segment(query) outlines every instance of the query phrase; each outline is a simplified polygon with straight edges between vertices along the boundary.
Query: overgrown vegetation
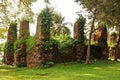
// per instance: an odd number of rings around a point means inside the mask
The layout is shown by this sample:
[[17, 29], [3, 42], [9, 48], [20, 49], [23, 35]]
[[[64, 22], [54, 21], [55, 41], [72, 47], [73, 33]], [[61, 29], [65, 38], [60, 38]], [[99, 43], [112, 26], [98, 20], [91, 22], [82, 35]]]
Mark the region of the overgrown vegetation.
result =
[[53, 9], [47, 6], [46, 5], [46, 9], [45, 7], [40, 13], [39, 16], [41, 17], [43, 29], [42, 27], [42, 30], [43, 33], [48, 33], [50, 31], [50, 27], [53, 26], [53, 17], [52, 19], [53, 13]]
[[35, 38], [34, 36], [30, 36], [26, 39], [27, 49], [26, 50], [27, 52], [31, 51], [34, 46], [35, 48], [36, 43]]
[[74, 39], [68, 35], [62, 35], [58, 36], [52, 37], [59, 42], [58, 45], [59, 49], [62, 50], [68, 47], [73, 47]]
[[10, 26], [8, 30], [7, 42], [5, 44], [4, 48], [7, 54], [8, 52], [8, 54], [11, 53], [13, 54], [14, 52], [14, 42], [16, 41], [17, 37], [17, 23], [15, 22], [11, 22]]
[[77, 18], [78, 30], [78, 40], [76, 40], [80, 43], [84, 43], [84, 33], [86, 20], [82, 15], [79, 15], [79, 18]]
[[54, 46], [54, 45], [58, 45], [58, 41], [54, 39], [50, 39], [49, 41], [44, 41], [46, 42], [41, 43], [41, 45], [44, 49], [46, 51], [52, 51]]

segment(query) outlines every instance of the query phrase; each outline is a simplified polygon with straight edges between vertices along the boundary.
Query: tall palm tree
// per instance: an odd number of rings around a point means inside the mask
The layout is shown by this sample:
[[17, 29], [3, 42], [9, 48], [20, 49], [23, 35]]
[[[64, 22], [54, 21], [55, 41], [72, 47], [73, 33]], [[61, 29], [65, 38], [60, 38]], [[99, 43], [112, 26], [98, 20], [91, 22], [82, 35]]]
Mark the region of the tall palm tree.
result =
[[53, 16], [53, 21], [54, 19], [53, 23], [54, 21], [54, 25], [51, 29], [51, 35], [54, 36], [59, 36], [61, 34], [66, 34], [70, 35], [70, 31], [67, 27], [68, 24], [72, 25], [72, 23], [68, 22], [63, 22], [65, 21], [65, 17], [61, 17], [63, 16], [59, 13], [55, 12]]

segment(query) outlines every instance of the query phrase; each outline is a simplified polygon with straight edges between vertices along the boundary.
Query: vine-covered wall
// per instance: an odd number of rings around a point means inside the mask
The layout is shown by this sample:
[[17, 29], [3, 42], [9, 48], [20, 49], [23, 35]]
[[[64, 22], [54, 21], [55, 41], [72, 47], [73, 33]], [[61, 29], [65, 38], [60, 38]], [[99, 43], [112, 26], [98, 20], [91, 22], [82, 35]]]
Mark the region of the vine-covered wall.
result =
[[75, 23], [74, 26], [74, 35], [75, 43], [74, 41], [75, 46], [74, 46], [76, 50], [76, 55], [77, 53], [76, 58], [76, 60], [79, 61], [81, 61], [81, 59], [84, 54], [84, 44], [85, 46], [84, 41], [85, 39], [84, 38], [85, 34], [84, 36], [84, 31], [86, 19], [85, 19], [81, 14]]
[[15, 51], [14, 58], [15, 64], [19, 67], [26, 67], [27, 65], [26, 56], [27, 52], [26, 51], [27, 47], [26, 43], [29, 36], [30, 35], [29, 30], [29, 21], [28, 21], [24, 19], [20, 22], [19, 38], [15, 43], [15, 45], [14, 45], [16, 50]]
[[14, 48], [14, 44], [17, 39], [17, 23], [15, 22], [11, 22], [9, 27], [7, 36], [7, 40], [5, 44], [4, 51], [4, 58], [5, 64], [12, 65], [14, 62], [14, 50], [15, 52]]
[[43, 9], [38, 16], [37, 21], [37, 25], [35, 39], [36, 42], [34, 46], [27, 54], [27, 66], [30, 67], [39, 67], [46, 64], [48, 60], [49, 61], [51, 58], [51, 53], [48, 47], [52, 46], [50, 44], [50, 27], [52, 27], [52, 16], [53, 12], [52, 9], [47, 6], [45, 6], [47, 7]]

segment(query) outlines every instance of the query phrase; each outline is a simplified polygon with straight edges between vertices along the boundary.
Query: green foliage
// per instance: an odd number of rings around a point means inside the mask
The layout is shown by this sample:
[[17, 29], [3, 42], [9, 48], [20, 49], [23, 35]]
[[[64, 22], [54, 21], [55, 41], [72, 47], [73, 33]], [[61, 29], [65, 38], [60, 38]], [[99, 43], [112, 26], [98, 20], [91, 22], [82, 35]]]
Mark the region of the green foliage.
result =
[[82, 15], [79, 15], [79, 18], [77, 19], [78, 27], [78, 40], [80, 43], [84, 43], [84, 32], [86, 20]]
[[110, 36], [112, 36], [116, 38], [117, 37], [117, 33], [116, 32], [112, 32], [111, 31]]
[[[86, 35], [82, 35], [84, 36], [84, 39], [82, 43], [84, 43], [86, 46], [88, 43], [88, 39]], [[74, 43], [81, 43], [81, 40], [80, 39], [76, 39], [75, 38]]]
[[5, 48], [6, 53], [10, 54], [14, 54], [14, 42], [13, 41], [9, 41], [5, 43], [5, 45], [4, 50]]
[[58, 41], [57, 41], [54, 39], [49, 39], [51, 40], [42, 42], [41, 47], [46, 51], [52, 51], [53, 49], [53, 48], [54, 45], [58, 45]]
[[19, 39], [21, 40], [16, 40], [14, 44], [14, 48], [16, 51], [17, 47], [18, 49], [20, 45], [24, 43], [26, 43], [26, 39]]
[[8, 27], [9, 24], [11, 20], [13, 12], [12, 14], [10, 10], [12, 7], [12, 2], [8, 0], [3, 0], [1, 1], [0, 2], [0, 15], [1, 13], [0, 18], [0, 27], [6, 27], [4, 28]]
[[36, 45], [36, 41], [34, 36], [29, 36], [26, 40], [27, 47], [27, 51], [33, 50], [31, 49]]
[[14, 20], [14, 22], [12, 22], [11, 21], [10, 26], [8, 30], [8, 34], [7, 43], [6, 41], [5, 45], [4, 49], [7, 54], [14, 54], [14, 42], [16, 41], [17, 37], [17, 24]]
[[0, 39], [6, 39], [7, 28], [5, 27], [0, 27]]
[[55, 12], [54, 11], [53, 17], [54, 23], [57, 24], [63, 24], [63, 23], [65, 19], [66, 18], [62, 16], [61, 13]]
[[91, 45], [98, 45], [98, 42], [91, 42]]
[[117, 44], [118, 43], [111, 43], [109, 40], [108, 42], [108, 46], [111, 50], [111, 48], [115, 48]]
[[[115, 48], [117, 44], [117, 33], [115, 32], [111, 32], [110, 35], [110, 40], [108, 42], [108, 46], [111, 48]], [[112, 42], [111, 40], [112, 38]]]
[[[17, 38], [17, 25], [16, 21], [12, 21], [10, 24], [10, 31], [9, 29], [11, 37], [13, 37], [13, 41], [15, 41]], [[9, 33], [8, 31], [8, 35], [9, 37]]]
[[49, 0], [44, 0], [45, 3], [50, 4]]
[[3, 53], [3, 47], [4, 49], [3, 45], [5, 44], [1, 43], [0, 44], [0, 55], [2, 51]]
[[[19, 45], [24, 42], [26, 42], [27, 47], [26, 51], [28, 52], [32, 50], [32, 48], [34, 48], [37, 44], [36, 43], [35, 36], [30, 36], [25, 40], [18, 40], [15, 45], [15, 46]], [[41, 42], [39, 46], [40, 48], [41, 46], [44, 51], [49, 51], [53, 50], [53, 46], [56, 45], [58, 45], [58, 41], [54, 40], [55, 39], [51, 39], [48, 41], [49, 40]]]
[[59, 42], [58, 46], [60, 50], [70, 47], [74, 47], [73, 46], [74, 39], [72, 38], [68, 35], [62, 35], [58, 36], [52, 37]]
[[119, 16], [120, 10], [120, 8], [117, 6], [120, 6], [120, 1], [118, 0], [77, 0], [75, 1], [79, 3], [84, 7], [82, 8], [86, 8], [87, 11], [92, 13], [92, 15], [94, 15], [98, 21], [99, 20], [105, 21], [108, 23], [106, 24], [114, 25], [112, 27], [116, 26], [117, 28], [120, 22], [119, 20], [120, 18], [120, 14]]
[[50, 27], [54, 26], [53, 25], [53, 17], [52, 19], [53, 13], [53, 9], [48, 7], [47, 5], [46, 8], [45, 8], [40, 12], [39, 16], [40, 16], [42, 20], [42, 26], [43, 26], [42, 30], [43, 28], [42, 32], [45, 33], [49, 33], [50, 31]]
[[71, 25], [73, 24], [69, 22], [63, 22], [65, 21], [65, 17], [64, 17], [60, 14], [62, 13], [54, 12], [53, 17], [53, 21], [54, 25], [51, 29], [51, 36], [59, 36], [61, 34], [65, 35], [64, 34], [70, 35], [70, 29], [67, 27], [69, 23]]

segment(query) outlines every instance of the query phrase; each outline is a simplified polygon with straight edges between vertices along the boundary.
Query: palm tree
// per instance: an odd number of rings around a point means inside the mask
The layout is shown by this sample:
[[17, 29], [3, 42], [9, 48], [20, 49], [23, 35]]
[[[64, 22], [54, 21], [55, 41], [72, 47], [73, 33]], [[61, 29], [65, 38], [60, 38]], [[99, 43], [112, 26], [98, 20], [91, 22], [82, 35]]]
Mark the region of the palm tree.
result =
[[65, 22], [64, 24], [65, 18], [66, 17], [61, 17], [63, 16], [59, 13], [55, 12], [53, 15], [53, 19], [54, 25], [55, 26], [51, 27], [51, 35], [54, 36], [59, 36], [61, 34], [65, 34], [70, 35], [70, 30], [66, 27], [68, 24], [73, 25], [69, 22]]

